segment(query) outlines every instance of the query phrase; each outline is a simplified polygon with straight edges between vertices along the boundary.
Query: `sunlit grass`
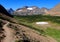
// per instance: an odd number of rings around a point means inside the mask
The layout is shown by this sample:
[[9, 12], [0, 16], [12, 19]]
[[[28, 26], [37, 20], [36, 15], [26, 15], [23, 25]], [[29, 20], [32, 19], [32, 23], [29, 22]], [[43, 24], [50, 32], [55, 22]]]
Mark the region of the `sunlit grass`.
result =
[[[30, 27], [30, 28], [35, 30], [42, 34], [47, 35], [48, 35], [54, 38], [59, 42], [60, 42], [60, 30], [56, 29], [60, 24], [60, 16], [46, 16], [39, 15], [35, 16], [15, 16], [15, 17], [19, 22], [20, 23], [26, 26]], [[45, 27], [48, 28], [44, 30], [44, 28], [43, 27], [39, 26], [38, 26], [34, 23], [39, 22], [42, 21], [44, 21], [51, 22], [50, 26], [51, 24], [51, 27]], [[43, 32], [40, 30], [43, 28]], [[55, 29], [52, 28], [55, 27]]]
[[55, 29], [51, 28], [47, 28], [45, 31], [47, 35], [51, 36], [57, 40], [59, 42], [60, 42], [60, 30]]

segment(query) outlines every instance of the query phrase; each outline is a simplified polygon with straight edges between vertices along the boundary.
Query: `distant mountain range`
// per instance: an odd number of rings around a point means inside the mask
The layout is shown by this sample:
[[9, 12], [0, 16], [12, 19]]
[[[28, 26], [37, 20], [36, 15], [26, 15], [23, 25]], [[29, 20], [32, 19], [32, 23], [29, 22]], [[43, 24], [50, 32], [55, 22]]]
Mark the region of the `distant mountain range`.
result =
[[[0, 7], [0, 11], [3, 13], [9, 15], [23, 15], [21, 16], [30, 15], [37, 15], [41, 14], [46, 15], [51, 15], [60, 16], [60, 3], [56, 5], [56, 6], [51, 9], [49, 9], [45, 7], [40, 8], [36, 6], [32, 6], [28, 7], [30, 6], [25, 6], [21, 8], [16, 9], [16, 11], [11, 8], [6, 10], [1, 4]], [[2, 11], [3, 11], [4, 12], [2, 12]]]
[[26, 7], [28, 6], [20, 8], [19, 8], [13, 13], [16, 15], [34, 15], [43, 14], [47, 14], [45, 13], [49, 10], [47, 8], [43, 7], [44, 8], [40, 8], [36, 6]]

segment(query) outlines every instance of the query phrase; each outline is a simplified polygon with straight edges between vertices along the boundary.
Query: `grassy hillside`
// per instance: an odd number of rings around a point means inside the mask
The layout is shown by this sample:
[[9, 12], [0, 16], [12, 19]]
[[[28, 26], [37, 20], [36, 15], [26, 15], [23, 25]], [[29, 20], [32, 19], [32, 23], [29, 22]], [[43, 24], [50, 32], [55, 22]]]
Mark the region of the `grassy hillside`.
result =
[[[37, 30], [40, 33], [45, 35], [48, 35], [51, 36], [56, 39], [57, 41], [60, 42], [60, 36], [59, 35], [60, 35], [59, 33], [60, 31], [59, 29], [60, 29], [60, 16], [50, 16], [50, 15], [48, 15], [46, 16], [44, 15], [44, 16], [43, 15], [34, 15], [34, 16], [14, 16], [14, 18], [16, 18], [19, 21], [20, 24], [25, 25], [25, 26], [32, 27], [32, 29]], [[48, 25], [36, 25], [36, 22], [45, 21], [49, 23]], [[41, 30], [41, 29], [43, 29]], [[43, 30], [43, 31], [42, 31]]]
[[32, 23], [30, 22], [42, 21], [49, 21], [57, 23], [60, 23], [60, 16], [55, 16], [45, 15], [47, 16], [43, 15], [45, 16], [41, 15], [35, 15], [33, 16], [15, 16], [15, 18], [16, 18], [23, 22], [28, 22]]
[[51, 36], [59, 42], [60, 42], [60, 30], [55, 29], [51, 28], [47, 28], [45, 31], [47, 35]]

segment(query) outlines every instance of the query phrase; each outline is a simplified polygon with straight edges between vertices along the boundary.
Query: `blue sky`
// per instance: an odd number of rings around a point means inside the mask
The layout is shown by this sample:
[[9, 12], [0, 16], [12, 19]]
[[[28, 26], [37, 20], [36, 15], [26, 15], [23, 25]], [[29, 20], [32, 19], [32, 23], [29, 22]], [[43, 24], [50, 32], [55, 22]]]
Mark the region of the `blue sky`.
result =
[[41, 8], [42, 7], [46, 7], [50, 9], [51, 8], [52, 8], [59, 3], [60, 3], [60, 0], [0, 0], [0, 4], [2, 4], [6, 9], [13, 8], [14, 10], [21, 7], [26, 6], [37, 6]]

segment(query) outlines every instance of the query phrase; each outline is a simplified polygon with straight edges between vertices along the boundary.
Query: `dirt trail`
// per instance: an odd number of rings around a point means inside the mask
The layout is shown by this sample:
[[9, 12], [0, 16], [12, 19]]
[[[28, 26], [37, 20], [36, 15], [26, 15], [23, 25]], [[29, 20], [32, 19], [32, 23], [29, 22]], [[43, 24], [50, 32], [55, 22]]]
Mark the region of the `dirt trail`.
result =
[[[27, 27], [20, 25], [19, 26], [16, 24], [18, 27], [17, 29], [19, 29], [19, 31], [23, 31], [19, 33], [25, 34], [28, 38], [30, 38], [30, 40], [34, 39], [33, 40], [37, 40], [37, 42], [57, 42], [57, 41], [50, 37], [44, 37], [44, 36], [37, 34], [37, 32], [35, 30], [33, 30]], [[6, 37], [4, 38], [3, 42], [15, 42], [16, 39], [15, 39], [14, 32], [17, 32], [7, 26], [9, 23], [8, 21], [3, 27], [4, 30], [6, 31], [4, 33], [5, 33]], [[20, 26], [20, 27], [19, 27]], [[32, 42], [32, 41], [31, 41]]]
[[9, 28], [6, 26], [10, 23], [8, 21], [3, 27], [3, 29], [6, 31], [4, 32], [6, 36], [3, 41], [4, 42], [15, 42], [14, 38], [13, 31]]

